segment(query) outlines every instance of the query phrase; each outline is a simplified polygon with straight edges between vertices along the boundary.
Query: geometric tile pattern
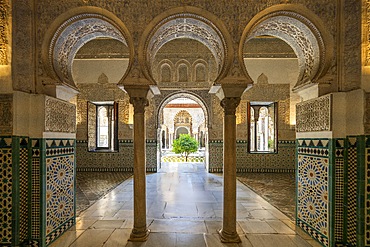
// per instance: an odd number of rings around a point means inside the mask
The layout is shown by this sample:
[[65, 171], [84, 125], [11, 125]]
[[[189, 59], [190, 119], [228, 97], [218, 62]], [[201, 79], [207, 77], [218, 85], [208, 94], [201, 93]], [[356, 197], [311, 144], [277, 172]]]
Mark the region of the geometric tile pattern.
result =
[[155, 140], [146, 139], [146, 171], [149, 172], [156, 172], [157, 170], [157, 141]]
[[[165, 156], [163, 157], [162, 158], [162, 162], [186, 162], [185, 159], [185, 157], [181, 156]], [[204, 157], [201, 157], [189, 156], [187, 160], [187, 162], [204, 162]]]
[[46, 237], [46, 245], [50, 244], [51, 243], [62, 234], [71, 227], [75, 224], [75, 220], [76, 219], [72, 218], [56, 230], [50, 234]]
[[342, 159], [336, 159], [335, 162], [335, 213], [334, 211], [335, 217], [335, 241], [338, 242], [343, 241], [343, 233], [344, 221], [343, 217], [344, 199], [343, 201], [344, 193], [344, 160]]
[[67, 229], [64, 225], [74, 219], [75, 192], [74, 183], [75, 176], [74, 171], [75, 160], [74, 149], [74, 140], [55, 140], [46, 140], [46, 209], [46, 236], [49, 240], [54, 239], [64, 232]]
[[366, 146], [365, 157], [365, 166], [366, 170], [365, 172], [366, 176], [365, 181], [366, 187], [365, 194], [366, 192], [365, 199], [365, 224], [366, 222], [365, 231], [365, 242], [366, 246], [370, 246], [370, 147]]
[[[298, 145], [297, 168], [297, 223], [313, 237], [324, 245], [328, 247], [329, 237], [329, 177], [329, 153], [328, 146], [329, 140], [325, 139], [306, 140], [298, 139], [297, 141]], [[316, 149], [316, 153], [312, 151]]]
[[329, 159], [327, 158], [304, 155], [298, 154], [298, 186], [297, 214], [299, 219], [309, 225], [315, 230], [323, 235], [327, 238], [329, 231], [329, 221], [328, 216], [329, 212], [328, 195], [328, 175]]
[[343, 216], [344, 210], [344, 139], [335, 139], [335, 148], [334, 152], [335, 154], [335, 208], [334, 212], [335, 216], [335, 230], [334, 228], [335, 240], [337, 242], [343, 242], [343, 233], [344, 221]]
[[[328, 238], [326, 237], [325, 237], [315, 230], [310, 227], [310, 226], [303, 222], [298, 219], [297, 222], [298, 226], [310, 235], [315, 239], [317, 240], [325, 246], [329, 246]], [[340, 245], [336, 245], [337, 247]]]
[[28, 180], [29, 182], [28, 175], [29, 168], [28, 161], [29, 160], [28, 153], [28, 138], [20, 138], [19, 162], [19, 182], [18, 180], [19, 186], [19, 211], [20, 209], [19, 220], [20, 225], [19, 234], [19, 240], [22, 244], [26, 240], [28, 233], [28, 204], [29, 206], [28, 199]]
[[0, 178], [0, 209], [1, 207], [0, 214], [1, 223], [0, 228], [0, 245], [5, 245], [11, 243], [12, 235], [12, 179], [12, 148], [0, 147], [0, 165], [1, 169]]
[[[88, 151], [87, 142], [85, 141], [78, 141], [76, 144], [76, 164], [78, 170], [100, 171], [102, 168], [105, 171], [120, 171], [118, 170], [127, 171], [125, 170], [133, 171], [134, 153], [133, 144], [132, 140], [119, 140], [119, 145], [118, 152], [92, 152]], [[150, 161], [151, 167], [154, 163], [156, 168], [157, 147], [152, 145], [151, 143], [146, 144], [147, 152], [146, 156], [147, 158], [147, 165]]]
[[[248, 146], [246, 141], [242, 141], [238, 140], [236, 144], [236, 166], [238, 172], [295, 172], [295, 141], [279, 141], [278, 146], [277, 153], [261, 154], [263, 153], [252, 153], [248, 152]], [[222, 172], [223, 166], [223, 140], [212, 140], [209, 144], [209, 172]]]
[[357, 155], [356, 138], [349, 137], [348, 150], [348, 189], [347, 196], [348, 194], [348, 200], [347, 204], [348, 204], [347, 227], [346, 231], [347, 233], [347, 242], [355, 246], [356, 246], [357, 242], [356, 236], [357, 236], [357, 206]]
[[215, 141], [217, 140], [213, 140], [209, 142], [209, 172], [222, 172], [223, 168], [223, 141], [221, 140]]
[[32, 182], [31, 189], [31, 238], [34, 239], [38, 240], [40, 237], [40, 201], [41, 203], [40, 196], [40, 145], [39, 147], [40, 140], [34, 139], [31, 140], [32, 144], [32, 160], [31, 169], [32, 175], [31, 184]]

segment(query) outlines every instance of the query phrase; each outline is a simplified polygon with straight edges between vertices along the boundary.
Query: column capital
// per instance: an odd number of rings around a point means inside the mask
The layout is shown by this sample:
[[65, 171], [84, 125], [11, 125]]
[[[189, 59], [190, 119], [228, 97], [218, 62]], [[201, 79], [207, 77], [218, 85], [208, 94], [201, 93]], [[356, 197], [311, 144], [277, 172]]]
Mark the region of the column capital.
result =
[[137, 114], [143, 114], [145, 111], [145, 107], [149, 105], [147, 98], [139, 97], [130, 97], [130, 102], [134, 107], [134, 113]]
[[229, 97], [222, 99], [220, 104], [224, 109], [225, 115], [235, 115], [237, 106], [239, 105], [241, 98], [239, 97]]

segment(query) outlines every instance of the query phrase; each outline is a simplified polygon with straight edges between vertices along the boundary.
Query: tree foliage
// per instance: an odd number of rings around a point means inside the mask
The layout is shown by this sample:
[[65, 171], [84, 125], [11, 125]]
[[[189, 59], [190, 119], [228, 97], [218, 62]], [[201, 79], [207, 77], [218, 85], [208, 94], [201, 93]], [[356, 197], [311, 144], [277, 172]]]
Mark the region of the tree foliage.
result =
[[198, 149], [198, 143], [195, 138], [192, 137], [188, 134], [181, 134], [179, 138], [174, 140], [173, 145], [173, 149], [171, 150], [177, 154], [181, 154], [185, 156], [186, 163], [190, 153], [193, 153], [197, 151]]

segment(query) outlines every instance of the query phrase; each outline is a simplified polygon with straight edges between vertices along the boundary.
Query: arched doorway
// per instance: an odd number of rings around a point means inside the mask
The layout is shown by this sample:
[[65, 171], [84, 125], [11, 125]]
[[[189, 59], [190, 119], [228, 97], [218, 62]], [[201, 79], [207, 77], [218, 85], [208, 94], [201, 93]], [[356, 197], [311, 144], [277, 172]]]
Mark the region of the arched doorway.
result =
[[158, 126], [158, 142], [162, 141], [158, 150], [158, 171], [162, 166], [162, 162], [173, 162], [180, 160], [177, 155], [173, 153], [172, 148], [173, 141], [178, 138], [182, 134], [188, 134], [198, 142], [198, 151], [193, 154], [188, 162], [193, 162], [202, 163], [207, 170], [208, 168], [208, 145], [206, 145], [208, 136], [208, 108], [200, 97], [189, 92], [185, 93], [174, 93], [163, 100], [158, 108], [157, 122]]

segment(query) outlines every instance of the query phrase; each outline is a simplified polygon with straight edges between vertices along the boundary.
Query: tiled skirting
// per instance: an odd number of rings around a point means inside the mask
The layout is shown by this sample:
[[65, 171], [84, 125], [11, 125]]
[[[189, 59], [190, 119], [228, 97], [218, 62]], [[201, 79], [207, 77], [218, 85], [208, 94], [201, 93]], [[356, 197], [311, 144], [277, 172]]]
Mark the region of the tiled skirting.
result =
[[[112, 172], [117, 171], [133, 171], [134, 155], [133, 140], [129, 139], [125, 140], [119, 140], [119, 147], [118, 152], [89, 152], [87, 146], [87, 141], [82, 140], [77, 141], [76, 150], [76, 161], [77, 171], [110, 171]], [[146, 169], [149, 173], [157, 170], [157, 145], [156, 140], [148, 139], [150, 140], [146, 140]]]
[[[77, 172], [133, 172], [133, 167], [125, 168], [104, 168], [86, 167], [81, 167], [76, 169]], [[157, 168], [148, 168], [147, 166], [146, 171], [147, 172], [157, 172]]]
[[[249, 153], [247, 147], [247, 141], [243, 140], [237, 140], [236, 155], [236, 160], [237, 172], [295, 172], [295, 141], [282, 140], [278, 142], [278, 149], [277, 153]], [[209, 143], [209, 172], [223, 172], [223, 140], [211, 140]]]

